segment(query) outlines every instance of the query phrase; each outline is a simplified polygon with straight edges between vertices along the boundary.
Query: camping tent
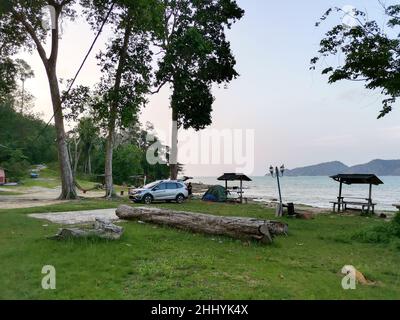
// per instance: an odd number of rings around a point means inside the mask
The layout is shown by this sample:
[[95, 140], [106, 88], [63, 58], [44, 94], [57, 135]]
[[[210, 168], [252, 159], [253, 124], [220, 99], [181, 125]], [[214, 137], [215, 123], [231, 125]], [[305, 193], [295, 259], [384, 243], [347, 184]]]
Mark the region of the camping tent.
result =
[[203, 195], [202, 199], [203, 201], [220, 202], [226, 202], [227, 198], [227, 193], [225, 188], [221, 186], [217, 185], [209, 188], [207, 192]]

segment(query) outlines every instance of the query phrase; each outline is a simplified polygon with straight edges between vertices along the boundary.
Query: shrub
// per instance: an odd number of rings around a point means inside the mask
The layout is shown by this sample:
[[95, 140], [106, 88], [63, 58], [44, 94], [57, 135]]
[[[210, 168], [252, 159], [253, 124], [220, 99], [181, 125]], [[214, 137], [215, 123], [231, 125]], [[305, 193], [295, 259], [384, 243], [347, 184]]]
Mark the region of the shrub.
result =
[[354, 234], [351, 238], [354, 240], [365, 243], [382, 243], [387, 244], [393, 241], [399, 242], [400, 236], [400, 212], [395, 215], [394, 219], [390, 222], [382, 225], [369, 228], [358, 232]]

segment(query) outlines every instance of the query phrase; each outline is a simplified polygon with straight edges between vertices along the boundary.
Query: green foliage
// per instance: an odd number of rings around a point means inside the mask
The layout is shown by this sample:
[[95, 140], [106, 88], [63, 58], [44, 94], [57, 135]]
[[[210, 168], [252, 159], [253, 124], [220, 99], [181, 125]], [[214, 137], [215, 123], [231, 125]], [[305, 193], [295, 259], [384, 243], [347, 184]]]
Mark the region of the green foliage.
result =
[[[20, 149], [26, 157], [28, 162], [32, 164], [46, 163], [56, 161], [57, 157], [55, 138], [55, 130], [53, 126], [49, 126], [44, 129], [45, 123], [34, 115], [26, 115], [16, 112], [10, 103], [0, 104], [0, 144], [4, 145], [11, 149]], [[40, 132], [40, 137], [36, 139], [39, 135]]]
[[164, 1], [164, 19], [165, 30], [156, 44], [161, 48], [163, 55], [158, 62], [159, 69], [156, 73], [156, 86], [161, 87], [167, 83], [171, 85], [173, 93], [171, 97], [171, 106], [174, 120], [178, 121], [178, 126], [199, 130], [211, 124], [211, 115], [214, 98], [211, 92], [212, 83], [220, 84], [229, 82], [238, 76], [235, 67], [236, 62], [230, 48], [230, 43], [226, 40], [225, 29], [230, 27], [237, 20], [242, 18], [244, 12], [233, 0], [221, 0], [215, 1], [201, 0], [197, 1], [181, 0]]
[[16, 76], [15, 78], [16, 67], [13, 60], [8, 58], [5, 58], [0, 55], [0, 103], [4, 103], [11, 92], [16, 89]]
[[0, 166], [6, 170], [6, 176], [9, 181], [18, 181], [22, 178], [26, 177], [28, 173], [29, 164], [26, 157], [24, 155], [21, 150], [17, 149], [15, 150], [3, 147], [0, 151]]
[[[126, 127], [137, 121], [137, 115], [141, 107], [145, 105], [151, 78], [151, 63], [152, 59], [150, 47], [150, 27], [152, 12], [150, 5], [153, 1], [138, 0], [132, 1], [119, 0], [114, 2], [114, 11], [110, 16], [108, 22], [113, 31], [113, 36], [108, 42], [105, 50], [100, 52], [97, 57], [102, 74], [100, 81], [94, 90], [87, 92], [81, 88], [81, 100], [88, 101], [94, 117], [97, 123], [101, 124], [105, 129], [113, 131], [118, 127]], [[109, 1], [83, 1], [86, 13], [94, 28], [98, 28], [104, 17], [105, 12], [109, 7]], [[88, 100], [88, 94], [93, 98]]]
[[133, 145], [121, 145], [115, 149], [114, 153], [113, 162], [113, 178], [116, 184], [129, 184], [131, 176], [143, 173], [141, 166], [140, 160], [141, 156], [140, 149]]
[[[334, 27], [326, 33], [326, 37], [321, 40], [319, 53], [321, 57], [316, 57], [311, 60], [313, 70], [317, 62], [322, 58], [337, 55], [343, 56], [344, 60], [337, 66], [330, 66], [324, 69], [321, 73], [329, 75], [329, 83], [334, 83], [342, 80], [359, 81], [363, 81], [367, 89], [373, 90], [378, 89], [386, 97], [382, 102], [383, 108], [380, 113], [378, 119], [392, 111], [392, 106], [400, 95], [400, 74], [398, 66], [400, 62], [400, 40], [398, 34], [394, 38], [382, 28], [378, 22], [372, 20], [368, 20], [366, 13], [359, 11], [354, 12], [355, 18], [358, 22], [357, 26], [351, 28], [344, 25], [338, 25]], [[400, 14], [399, 5], [385, 7], [385, 13], [389, 19], [387, 26], [394, 29], [400, 26]], [[325, 20], [334, 12], [342, 13], [342, 9], [338, 8], [334, 8], [327, 11], [321, 19], [321, 22]], [[326, 58], [323, 63], [327, 63]]]
[[355, 240], [366, 243], [382, 243], [387, 244], [393, 241], [400, 240], [400, 213], [397, 213], [391, 222], [380, 225], [367, 228], [356, 233], [352, 237], [352, 239]]

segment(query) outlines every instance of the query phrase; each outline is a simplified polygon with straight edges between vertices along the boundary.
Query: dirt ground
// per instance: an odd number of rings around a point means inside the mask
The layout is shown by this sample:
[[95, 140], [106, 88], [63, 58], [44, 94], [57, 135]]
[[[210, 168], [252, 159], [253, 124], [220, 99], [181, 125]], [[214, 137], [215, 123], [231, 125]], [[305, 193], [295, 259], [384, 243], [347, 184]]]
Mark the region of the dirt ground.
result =
[[[53, 188], [36, 187], [24, 188], [18, 186], [14, 188], [1, 188], [0, 186], [0, 191], [5, 191], [22, 193], [17, 195], [0, 195], [0, 209], [7, 209], [22, 208], [42, 206], [56, 204], [66, 202], [66, 201], [56, 200], [61, 191], [61, 187]], [[87, 198], [93, 198], [100, 197], [104, 195], [104, 191], [91, 191], [84, 194], [82, 192], [78, 192], [78, 195]]]
[[82, 211], [64, 212], [49, 213], [35, 214], [30, 214], [27, 216], [34, 218], [40, 219], [47, 220], [53, 223], [61, 224], [65, 225], [84, 224], [92, 222], [97, 218], [113, 221], [120, 220], [116, 215], [116, 208], [111, 209], [87, 210]]

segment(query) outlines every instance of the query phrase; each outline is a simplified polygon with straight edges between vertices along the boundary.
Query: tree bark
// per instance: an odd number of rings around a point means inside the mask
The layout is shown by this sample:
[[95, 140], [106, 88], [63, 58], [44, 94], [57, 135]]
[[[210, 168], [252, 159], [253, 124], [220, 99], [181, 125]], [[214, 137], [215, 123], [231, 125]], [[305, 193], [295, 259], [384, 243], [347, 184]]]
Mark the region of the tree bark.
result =
[[113, 176], [112, 169], [113, 153], [115, 134], [116, 122], [118, 110], [118, 93], [120, 89], [122, 78], [123, 71], [126, 60], [127, 53], [129, 44], [129, 40], [132, 32], [132, 19], [128, 14], [128, 19], [130, 19], [126, 25], [125, 30], [123, 43], [120, 54], [120, 57], [116, 74], [113, 90], [117, 95], [111, 105], [108, 123], [108, 134], [106, 144], [105, 171], [106, 198], [110, 198], [115, 196], [113, 185]]
[[153, 208], [137, 207], [131, 207], [126, 205], [122, 205], [116, 210], [116, 214], [120, 219], [129, 220], [139, 220], [156, 224], [169, 226], [185, 230], [207, 234], [227, 236], [244, 240], [256, 240], [265, 243], [271, 243], [274, 236], [282, 235], [286, 235], [288, 231], [288, 225], [277, 221], [261, 220], [249, 218], [235, 217], [227, 217], [196, 213]]
[[91, 152], [92, 146], [90, 145], [88, 153], [87, 168], [88, 174], [90, 175], [92, 174], [91, 161]]
[[171, 142], [171, 146], [169, 162], [170, 170], [170, 179], [173, 180], [177, 180], [178, 172], [178, 127], [177, 125], [178, 117], [176, 112], [173, 108], [172, 113], [172, 123]]
[[74, 155], [73, 172], [74, 176], [76, 176], [76, 174], [80, 157], [81, 153], [81, 150], [79, 150], [80, 138], [76, 139], [76, 137], [74, 137]]
[[20, 22], [32, 39], [36, 46], [36, 48], [46, 70], [50, 89], [57, 140], [57, 146], [61, 180], [62, 184], [62, 190], [59, 198], [60, 200], [69, 199], [76, 199], [77, 196], [68, 150], [65, 133], [61, 99], [56, 70], [59, 44], [59, 19], [63, 5], [57, 5], [56, 8], [55, 27], [51, 33], [51, 53], [49, 58], [47, 58], [46, 52], [34, 28], [23, 14], [19, 13], [13, 7], [11, 10], [16, 20]]
[[115, 194], [113, 186], [113, 179], [112, 164], [113, 158], [114, 138], [114, 134], [115, 126], [112, 130], [109, 126], [109, 130], [106, 142], [106, 146], [105, 167], [105, 181], [106, 193], [105, 197], [107, 198], [111, 198], [115, 196]]
[[59, 198], [60, 200], [71, 199], [76, 199], [77, 197], [71, 165], [70, 161], [69, 156], [65, 133], [64, 122], [57, 76], [56, 75], [55, 65], [47, 67], [47, 73], [49, 81], [51, 96], [53, 107], [54, 119], [56, 131], [57, 139], [58, 155], [60, 170], [62, 186], [62, 190]]

